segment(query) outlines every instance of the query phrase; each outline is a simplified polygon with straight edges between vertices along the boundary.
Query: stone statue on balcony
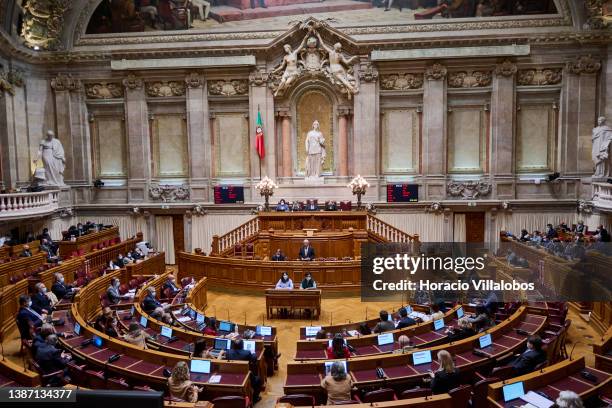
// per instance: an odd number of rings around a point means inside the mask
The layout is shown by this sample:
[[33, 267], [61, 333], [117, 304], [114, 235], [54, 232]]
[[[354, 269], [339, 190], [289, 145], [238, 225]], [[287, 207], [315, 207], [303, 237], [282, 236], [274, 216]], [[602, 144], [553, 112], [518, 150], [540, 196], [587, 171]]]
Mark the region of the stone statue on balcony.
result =
[[305, 147], [307, 154], [305, 167], [306, 173], [306, 181], [317, 181], [321, 180], [321, 168], [326, 156], [325, 145], [325, 140], [320, 128], [319, 122], [316, 119], [313, 123], [312, 128], [307, 134], [305, 141]]
[[606, 117], [598, 117], [598, 126], [593, 129], [592, 138], [592, 158], [595, 168], [595, 172], [593, 176], [593, 181], [604, 181], [611, 177], [612, 177], [612, 157], [610, 149], [612, 141], [612, 128], [606, 124]]
[[45, 180], [41, 185], [55, 187], [64, 186], [65, 153], [62, 144], [59, 139], [55, 138], [55, 134], [52, 130], [48, 130], [45, 138], [40, 143], [37, 158], [33, 161], [36, 162], [42, 158], [43, 165], [45, 170]]

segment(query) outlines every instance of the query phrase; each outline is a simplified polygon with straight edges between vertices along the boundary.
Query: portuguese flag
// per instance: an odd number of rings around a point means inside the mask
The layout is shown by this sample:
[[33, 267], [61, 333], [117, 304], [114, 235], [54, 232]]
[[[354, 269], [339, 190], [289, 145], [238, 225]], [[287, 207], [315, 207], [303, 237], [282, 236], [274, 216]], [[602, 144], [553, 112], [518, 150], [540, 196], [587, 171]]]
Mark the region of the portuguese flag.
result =
[[257, 152], [260, 159], [263, 159], [265, 155], [264, 139], [263, 126], [261, 114], [258, 108], [257, 120], [256, 125], [256, 136], [255, 147]]

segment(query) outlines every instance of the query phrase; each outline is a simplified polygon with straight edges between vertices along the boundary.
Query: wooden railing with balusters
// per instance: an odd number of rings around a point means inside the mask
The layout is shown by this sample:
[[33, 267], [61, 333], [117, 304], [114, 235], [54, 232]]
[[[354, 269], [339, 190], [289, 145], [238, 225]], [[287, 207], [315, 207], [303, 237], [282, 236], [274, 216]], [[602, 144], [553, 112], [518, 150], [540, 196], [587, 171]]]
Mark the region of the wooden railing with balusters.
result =
[[383, 221], [372, 215], [368, 214], [366, 223], [368, 232], [389, 242], [416, 243], [420, 242], [418, 234], [410, 235]]
[[0, 219], [5, 219], [14, 218], [32, 215], [40, 215], [53, 212], [58, 209], [58, 203], [59, 191], [43, 191], [40, 192], [0, 194]]
[[240, 243], [255, 235], [259, 230], [259, 221], [257, 217], [255, 217], [227, 233], [221, 236], [215, 235], [213, 237], [212, 244], [211, 255], [219, 255]]

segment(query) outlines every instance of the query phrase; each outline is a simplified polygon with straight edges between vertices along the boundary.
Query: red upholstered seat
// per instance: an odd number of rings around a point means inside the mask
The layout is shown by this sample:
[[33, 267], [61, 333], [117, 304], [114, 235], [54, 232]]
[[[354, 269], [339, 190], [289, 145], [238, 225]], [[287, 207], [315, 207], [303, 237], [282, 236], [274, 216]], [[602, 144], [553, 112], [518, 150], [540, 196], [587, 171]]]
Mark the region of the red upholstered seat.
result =
[[431, 395], [431, 389], [427, 388], [418, 387], [416, 388], [408, 389], [401, 392], [400, 396], [399, 394], [399, 399], [407, 399], [423, 397]]
[[484, 407], [488, 406], [487, 397], [489, 384], [501, 381], [496, 377], [489, 377], [478, 381], [474, 384], [473, 389], [470, 406], [473, 407]]
[[467, 407], [470, 399], [472, 391], [472, 386], [468, 384], [462, 385], [449, 391], [449, 395], [451, 396], [453, 402], [453, 406], [460, 407]]
[[86, 370], [85, 372], [87, 383], [88, 388], [95, 389], [107, 389], [106, 379], [104, 375], [101, 371]]
[[130, 385], [122, 378], [108, 378], [107, 381], [107, 385], [108, 389], [115, 390], [128, 390], [130, 389]]
[[357, 398], [363, 403], [369, 403], [398, 400], [393, 390], [389, 388], [383, 388], [382, 389], [366, 392], [361, 398]]

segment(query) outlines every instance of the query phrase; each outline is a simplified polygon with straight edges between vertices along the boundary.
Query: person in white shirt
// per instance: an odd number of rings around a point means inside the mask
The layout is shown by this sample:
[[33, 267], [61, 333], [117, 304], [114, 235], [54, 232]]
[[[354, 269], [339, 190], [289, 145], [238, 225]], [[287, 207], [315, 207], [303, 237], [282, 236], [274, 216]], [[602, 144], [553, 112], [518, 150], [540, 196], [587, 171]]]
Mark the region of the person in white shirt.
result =
[[211, 7], [211, 5], [209, 1], [203, 0], [191, 0], [191, 3], [198, 8], [199, 12], [200, 18], [202, 21], [206, 21], [208, 17]]
[[288, 276], [287, 272], [283, 272], [281, 277], [277, 283], [275, 288], [278, 289], [293, 289], [294, 287], [292, 280]]

